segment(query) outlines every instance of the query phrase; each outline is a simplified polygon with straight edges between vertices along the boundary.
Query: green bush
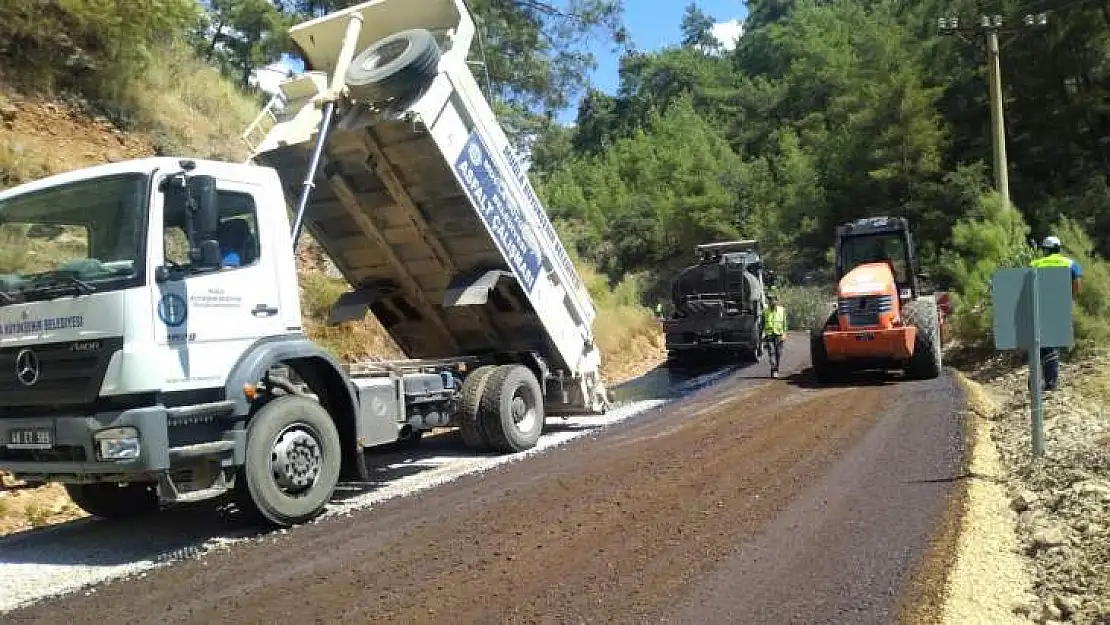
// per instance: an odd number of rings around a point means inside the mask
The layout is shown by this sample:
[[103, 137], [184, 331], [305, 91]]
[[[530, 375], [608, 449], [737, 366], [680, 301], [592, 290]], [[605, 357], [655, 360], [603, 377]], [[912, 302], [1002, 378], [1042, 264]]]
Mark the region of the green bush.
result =
[[831, 287], [811, 286], [784, 286], [774, 289], [787, 313], [787, 329], [794, 331], [808, 331], [831, 312], [834, 299]]
[[[982, 198], [974, 214], [957, 222], [953, 230], [952, 245], [942, 255], [942, 270], [953, 282], [954, 313], [951, 319], [952, 335], [969, 348], [993, 349], [992, 332], [993, 318], [990, 285], [994, 272], [1001, 268], [1029, 266], [1037, 252], [1029, 243], [1030, 229], [1016, 208], [1004, 206], [999, 195], [991, 193]], [[1084, 273], [1084, 289], [1073, 308], [1077, 355], [1087, 354], [1093, 349], [1110, 341], [1110, 264], [1096, 254], [1090, 237], [1079, 223], [1064, 217], [1051, 230], [1064, 244], [1064, 253], [1080, 263]]]
[[951, 321], [952, 336], [971, 347], [990, 346], [993, 320], [991, 301], [991, 280], [995, 271], [1000, 268], [1028, 266], [1033, 257], [1033, 250], [1028, 241], [1030, 229], [1019, 211], [1011, 205], [1007, 206], [997, 193], [992, 192], [983, 196], [974, 212], [956, 223], [953, 229], [951, 247], [941, 253], [941, 270], [953, 283], [952, 299], [954, 310]]
[[1110, 263], [1095, 254], [1093, 242], [1081, 225], [1064, 216], [1054, 227], [1053, 234], [1060, 238], [1064, 248], [1063, 253], [1077, 261], [1081, 265], [1083, 272], [1083, 290], [1078, 297], [1073, 308], [1077, 354], [1086, 355], [1099, 346], [1104, 346], [1110, 343]]

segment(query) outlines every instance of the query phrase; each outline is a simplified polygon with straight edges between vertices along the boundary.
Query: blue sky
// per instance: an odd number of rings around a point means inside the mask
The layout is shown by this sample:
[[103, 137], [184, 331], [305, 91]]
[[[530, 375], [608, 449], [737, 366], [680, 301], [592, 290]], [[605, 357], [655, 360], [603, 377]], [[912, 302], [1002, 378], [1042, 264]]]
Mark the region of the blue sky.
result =
[[[633, 44], [638, 50], [649, 51], [676, 44], [681, 40], [681, 19], [689, 0], [625, 0], [625, 23], [631, 35]], [[740, 32], [741, 25], [747, 14], [745, 0], [697, 0], [698, 6], [716, 22], [715, 34], [730, 44]], [[612, 95], [619, 86], [619, 53], [612, 53], [611, 44], [596, 42], [589, 46], [599, 65], [589, 78], [594, 87]], [[559, 120], [564, 123], [573, 122], [577, 112], [577, 101], [559, 115]]]
[[[680, 21], [689, 0], [626, 0], [625, 23], [631, 35], [635, 47], [643, 52], [679, 43], [681, 36]], [[744, 0], [698, 0], [697, 5], [718, 24], [718, 34], [732, 36], [737, 32], [734, 25], [746, 19], [747, 13]], [[599, 66], [591, 78], [595, 86], [609, 93], [614, 92], [618, 84], [618, 55], [612, 54], [607, 45], [595, 44], [589, 47], [597, 59]]]
[[[624, 20], [632, 38], [632, 42], [639, 51], [650, 51], [678, 43], [681, 38], [680, 21], [689, 0], [626, 0]], [[747, 15], [745, 0], [696, 0], [701, 9], [716, 21], [715, 32], [719, 38], [730, 40], [729, 45], [739, 33], [740, 25]], [[589, 78], [593, 86], [607, 93], [615, 93], [619, 82], [618, 72], [619, 54], [612, 52], [612, 43], [592, 42], [589, 48], [596, 58], [598, 66]], [[558, 116], [563, 123], [573, 122], [576, 115], [578, 102], [576, 101]]]

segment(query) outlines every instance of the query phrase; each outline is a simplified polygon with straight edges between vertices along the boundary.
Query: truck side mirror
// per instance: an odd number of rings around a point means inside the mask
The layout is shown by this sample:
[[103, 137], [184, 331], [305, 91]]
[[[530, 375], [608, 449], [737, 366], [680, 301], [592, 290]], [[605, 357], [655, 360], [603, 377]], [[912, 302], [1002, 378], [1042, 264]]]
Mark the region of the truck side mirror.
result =
[[193, 201], [194, 221], [198, 243], [203, 240], [216, 239], [216, 232], [218, 227], [219, 209], [216, 181], [213, 176], [199, 175], [189, 178], [188, 185], [189, 194]]
[[193, 231], [190, 235], [192, 249], [190, 254], [192, 263], [199, 268], [208, 269], [218, 268], [221, 263], [218, 235], [219, 206], [216, 182], [215, 177], [204, 175], [189, 177], [188, 186], [188, 194], [191, 200], [189, 209], [192, 213]]

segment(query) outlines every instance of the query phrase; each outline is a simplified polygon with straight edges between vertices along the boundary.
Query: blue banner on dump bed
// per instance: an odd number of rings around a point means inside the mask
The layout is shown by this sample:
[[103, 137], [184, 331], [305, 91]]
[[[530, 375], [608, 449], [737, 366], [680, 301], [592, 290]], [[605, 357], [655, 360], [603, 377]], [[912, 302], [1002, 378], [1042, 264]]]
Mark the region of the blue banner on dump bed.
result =
[[530, 207], [541, 230], [554, 250], [555, 255], [569, 275], [575, 286], [583, 296], [588, 298], [587, 291], [579, 276], [575, 267], [553, 226], [531, 184], [520, 157], [510, 144], [506, 143], [502, 151], [510, 165], [525, 196], [526, 204]]
[[486, 146], [476, 132], [472, 132], [455, 165], [456, 171], [462, 180], [464, 187], [509, 263], [511, 268], [526, 292], [531, 293], [538, 278], [542, 261], [542, 253], [537, 241], [528, 228], [525, 216], [506, 191]]

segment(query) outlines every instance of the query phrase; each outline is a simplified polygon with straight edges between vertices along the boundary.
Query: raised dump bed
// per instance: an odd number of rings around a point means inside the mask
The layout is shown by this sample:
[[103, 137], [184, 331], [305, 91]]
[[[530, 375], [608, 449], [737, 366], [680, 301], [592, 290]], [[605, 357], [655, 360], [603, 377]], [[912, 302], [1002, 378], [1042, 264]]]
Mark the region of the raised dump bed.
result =
[[[365, 456], [384, 445], [420, 440], [421, 433], [443, 426], [456, 426], [471, 449], [513, 453], [536, 447], [548, 415], [602, 412], [608, 404], [591, 329], [595, 310], [464, 60], [474, 27], [460, 0], [378, 0], [296, 27], [292, 37], [303, 49], [311, 71], [281, 85], [288, 101], [266, 109], [246, 135], [273, 121], [253, 156], [259, 166], [186, 158], [138, 159], [58, 175], [0, 192], [0, 205], [11, 244], [49, 245], [61, 225], [86, 232], [89, 245], [51, 246], [53, 263], [0, 266], [0, 326], [4, 327], [0, 379], [0, 469], [29, 481], [60, 481], [77, 504], [96, 517], [124, 517], [234, 492], [237, 508], [249, 517], [282, 527], [303, 522], [324, 510], [340, 481], [372, 481]], [[305, 336], [294, 250], [306, 226], [356, 289], [338, 303], [333, 320], [375, 313], [410, 359], [345, 366]]]
[[[340, 72], [346, 83], [345, 105], [337, 109], [302, 221], [355, 290], [339, 300], [330, 320], [337, 322], [372, 312], [412, 360], [475, 356], [496, 361], [529, 353], [540, 356], [552, 379], [571, 389], [559, 402], [548, 397], [548, 413], [603, 410], [605, 394], [599, 376], [600, 356], [590, 327], [596, 315], [590, 297], [465, 60], [475, 28], [462, 0], [378, 0], [296, 26], [290, 35], [303, 54], [307, 72], [281, 84], [283, 106], [270, 108], [274, 124], [253, 151], [253, 161], [278, 169], [291, 204], [301, 192], [300, 182], [310, 169], [323, 110], [318, 101]], [[344, 64], [344, 37], [357, 32], [356, 55], [349, 65]]]

